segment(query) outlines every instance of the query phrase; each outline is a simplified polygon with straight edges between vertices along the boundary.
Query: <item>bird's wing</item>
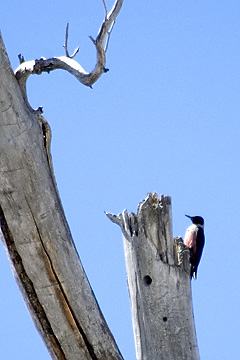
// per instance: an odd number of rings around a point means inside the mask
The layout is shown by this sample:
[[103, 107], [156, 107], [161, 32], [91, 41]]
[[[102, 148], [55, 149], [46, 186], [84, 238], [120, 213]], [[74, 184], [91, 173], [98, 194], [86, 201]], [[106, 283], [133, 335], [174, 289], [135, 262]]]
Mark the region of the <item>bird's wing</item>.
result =
[[197, 264], [199, 263], [202, 255], [202, 252], [204, 247], [205, 239], [203, 229], [200, 228], [198, 231], [197, 243], [196, 256], [195, 254], [196, 258]]

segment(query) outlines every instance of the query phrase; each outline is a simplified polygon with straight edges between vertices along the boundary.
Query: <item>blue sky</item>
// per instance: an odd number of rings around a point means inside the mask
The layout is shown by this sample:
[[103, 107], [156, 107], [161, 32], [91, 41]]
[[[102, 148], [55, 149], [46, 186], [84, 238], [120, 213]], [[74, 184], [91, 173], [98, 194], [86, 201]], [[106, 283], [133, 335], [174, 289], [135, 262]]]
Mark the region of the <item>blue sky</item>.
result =
[[[208, 1], [204, 0], [138, 1], [125, 1], [111, 36], [107, 57], [109, 72], [101, 77], [92, 90], [82, 85], [68, 73], [61, 71], [31, 77], [28, 82], [29, 101], [33, 107], [44, 106], [44, 115], [53, 129], [52, 154], [56, 178], [66, 216], [81, 259], [102, 310], [125, 359], [136, 359], [135, 354], [121, 233], [120, 229], [106, 218], [104, 211], [118, 213], [125, 209], [136, 212], [138, 203], [150, 192], [172, 196], [173, 234], [183, 236], [190, 222], [183, 214], [200, 215], [205, 218], [206, 243], [197, 279], [192, 285], [195, 321], [201, 360], [224, 359], [238, 360], [240, 355], [239, 329], [240, 317], [239, 312], [240, 296], [238, 263], [240, 178], [239, 164], [240, 146], [239, 142], [240, 126], [240, 3], [236, 0]], [[13, 69], [18, 66], [18, 53], [22, 53], [26, 60], [62, 55], [66, 23], [70, 21], [69, 48], [70, 53], [79, 45], [81, 50], [75, 59], [89, 72], [95, 66], [95, 49], [88, 36], [96, 36], [104, 14], [101, 0], [87, 1], [39, 1], [2, 1], [0, 16], [1, 30]], [[13, 277], [3, 246], [0, 246], [1, 295], [0, 300], [1, 318], [0, 322], [1, 358], [11, 360], [50, 359], [46, 349], [34, 327]], [[114, 2], [107, 1], [109, 9]]]

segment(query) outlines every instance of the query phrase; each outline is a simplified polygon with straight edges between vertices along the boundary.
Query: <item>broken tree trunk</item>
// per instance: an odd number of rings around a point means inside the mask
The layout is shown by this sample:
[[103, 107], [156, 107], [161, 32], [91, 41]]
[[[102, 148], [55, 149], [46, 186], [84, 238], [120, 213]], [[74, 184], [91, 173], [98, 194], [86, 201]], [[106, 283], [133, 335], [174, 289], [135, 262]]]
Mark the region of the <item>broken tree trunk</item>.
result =
[[49, 151], [50, 129], [39, 111], [30, 111], [11, 68], [1, 36], [0, 37], [0, 211], [0, 222], [3, 241], [9, 257], [17, 281], [32, 317], [53, 359], [62, 360], [121, 360], [122, 357], [100, 310], [81, 263], [72, 239], [55, 184]]
[[199, 356], [194, 321], [192, 304], [189, 257], [189, 251], [183, 243], [181, 238], [172, 238], [171, 198], [162, 196], [159, 201], [157, 194], [149, 194], [147, 198], [139, 205], [137, 214], [128, 214], [126, 210], [117, 216], [107, 213], [108, 217], [122, 228], [129, 290], [136, 351], [138, 360], [198, 360]]

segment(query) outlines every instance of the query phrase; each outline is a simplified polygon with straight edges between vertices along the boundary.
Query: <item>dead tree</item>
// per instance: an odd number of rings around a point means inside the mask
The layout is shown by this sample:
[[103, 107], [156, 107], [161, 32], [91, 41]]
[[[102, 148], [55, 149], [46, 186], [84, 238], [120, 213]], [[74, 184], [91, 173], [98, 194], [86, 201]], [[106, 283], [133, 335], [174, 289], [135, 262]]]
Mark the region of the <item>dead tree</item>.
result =
[[14, 76], [1, 38], [0, 40], [0, 143], [0, 221], [5, 247], [7, 251], [18, 283], [33, 319], [53, 359], [64, 360], [123, 359], [102, 314], [82, 266], [70, 233], [55, 183], [52, 167], [50, 149], [50, 127], [41, 114], [42, 109], [33, 110], [28, 103], [26, 92], [26, 81], [29, 75], [57, 69], [65, 69], [76, 77], [81, 83], [90, 86], [106, 71], [106, 51], [112, 27], [124, 1], [117, 0], [109, 14], [105, 5], [105, 17], [96, 39], [91, 38], [97, 50], [97, 63], [92, 72], [88, 73], [69, 55], [67, 46], [68, 34], [68, 26], [66, 31], [65, 48], [66, 55], [59, 58], [43, 59], [27, 62], [20, 56], [21, 63]]
[[[25, 83], [30, 75], [62, 68], [72, 74], [84, 85], [90, 86], [106, 71], [106, 52], [111, 31], [124, 0], [117, 0], [109, 13], [104, 0], [105, 17], [96, 39], [91, 38], [97, 50], [97, 63], [92, 72], [88, 73], [73, 59], [77, 50], [70, 56], [68, 49], [68, 25], [66, 30], [65, 45], [65, 56], [26, 62], [23, 56], [19, 56], [21, 64], [13, 74], [1, 36], [0, 38], [0, 223], [3, 242], [7, 252], [18, 284], [35, 324], [41, 335], [53, 359], [62, 360], [121, 360], [122, 356], [108, 327], [102, 314], [82, 266], [69, 229], [58, 193], [53, 172], [50, 149], [51, 134], [49, 125], [42, 115], [42, 109], [33, 110], [28, 102]], [[124, 213], [118, 216], [107, 214], [111, 219], [122, 227], [123, 233], [130, 294], [131, 298], [136, 347], [138, 360], [171, 359], [198, 359], [197, 348], [192, 311], [189, 271], [188, 253], [181, 242], [172, 243], [170, 205], [168, 198], [159, 200], [154, 196], [150, 196], [141, 204], [137, 215]]]
[[128, 214], [126, 210], [117, 216], [109, 213], [106, 214], [112, 221], [120, 226], [122, 230], [129, 291], [131, 303], [132, 317], [136, 351], [138, 360], [198, 360], [199, 356], [194, 323], [191, 292], [189, 253], [181, 238], [172, 238], [171, 198], [162, 196], [159, 200], [156, 193], [148, 195], [146, 199], [139, 204], [137, 214]]

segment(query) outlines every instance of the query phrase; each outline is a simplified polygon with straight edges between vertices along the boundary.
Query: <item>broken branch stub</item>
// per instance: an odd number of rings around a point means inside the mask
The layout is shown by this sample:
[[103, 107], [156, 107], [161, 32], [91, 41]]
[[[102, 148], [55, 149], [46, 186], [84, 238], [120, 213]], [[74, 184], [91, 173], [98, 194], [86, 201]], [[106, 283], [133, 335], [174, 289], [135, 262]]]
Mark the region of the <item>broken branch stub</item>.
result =
[[137, 360], [166, 360], [173, 359], [198, 360], [199, 356], [193, 314], [191, 292], [189, 253], [180, 237], [172, 239], [171, 197], [163, 196], [159, 199], [156, 194], [148, 194], [147, 198], [139, 204], [137, 214], [128, 214], [126, 210], [116, 216], [107, 212], [107, 215], [112, 221], [121, 227], [123, 235], [124, 249], [131, 306]]

